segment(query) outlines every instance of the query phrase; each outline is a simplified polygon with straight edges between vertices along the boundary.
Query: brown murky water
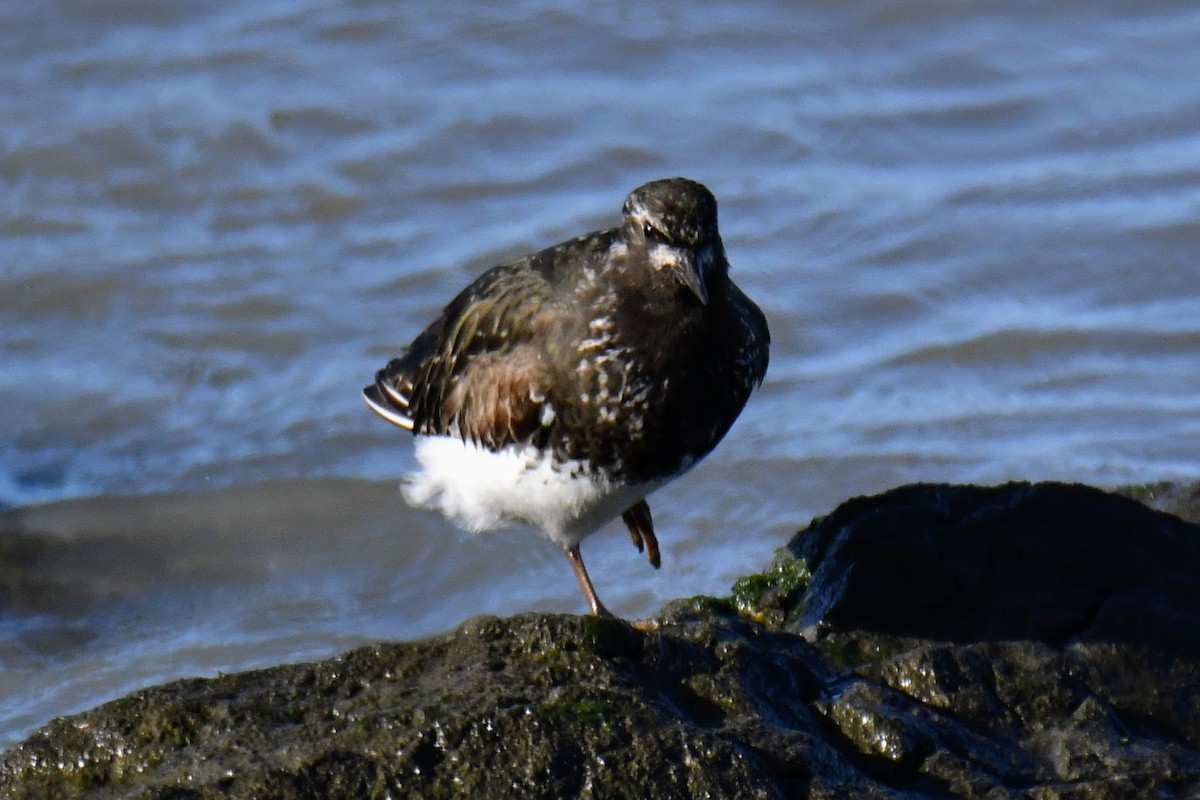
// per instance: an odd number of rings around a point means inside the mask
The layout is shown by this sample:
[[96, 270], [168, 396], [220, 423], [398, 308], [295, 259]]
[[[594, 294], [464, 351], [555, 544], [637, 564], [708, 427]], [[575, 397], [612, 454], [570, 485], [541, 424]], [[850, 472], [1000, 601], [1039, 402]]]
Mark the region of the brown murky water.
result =
[[394, 486], [411, 462], [404, 439], [361, 407], [358, 387], [470, 277], [491, 264], [615, 220], [626, 191], [649, 178], [686, 173], [715, 190], [736, 279], [767, 311], [775, 339], [769, 380], [713, 458], [654, 498], [665, 567], [652, 572], [617, 525], [584, 545], [602, 597], [621, 614], [646, 615], [671, 596], [725, 592], [735, 576], [762, 564], [793, 530], [846, 497], [916, 480], [1074, 479], [1102, 483], [1197, 477], [1200, 453], [1200, 12], [1187, 3], [1101, 4], [1066, 13], [1035, 4], [925, 3], [510, 5], [353, 2], [135, 3], [12, 0], [0, 7], [0, 499], [13, 508], [1, 517], [0, 652], [0, 743], [10, 743], [37, 724], [155, 680], [330, 654], [366, 639], [423, 636], [478, 613], [583, 608], [569, 568], [552, 546], [522, 532], [474, 541], [402, 503]]

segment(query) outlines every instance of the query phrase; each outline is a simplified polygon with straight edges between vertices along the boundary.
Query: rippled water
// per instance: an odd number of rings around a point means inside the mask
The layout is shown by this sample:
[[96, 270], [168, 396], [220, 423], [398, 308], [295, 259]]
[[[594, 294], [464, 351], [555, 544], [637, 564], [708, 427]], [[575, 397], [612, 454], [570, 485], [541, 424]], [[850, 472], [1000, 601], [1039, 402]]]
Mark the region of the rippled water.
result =
[[493, 263], [615, 221], [625, 192], [647, 179], [685, 173], [715, 190], [735, 278], [766, 310], [775, 339], [769, 380], [715, 456], [654, 498], [665, 567], [652, 572], [617, 525], [584, 546], [602, 597], [621, 614], [648, 614], [670, 596], [724, 592], [735, 575], [762, 564], [791, 531], [846, 497], [916, 480], [1074, 479], [1102, 483], [1196, 477], [1200, 461], [1200, 11], [1188, 3], [1092, 4], [1069, 12], [1038, 4], [922, 3], [509, 5], [352, 2], [175, 3], [12, 0], [0, 6], [0, 499], [12, 508], [0, 522], [0, 744], [49, 719], [154, 680], [330, 654], [359, 641], [430, 634], [475, 613], [584, 607], [566, 563], [553, 547], [524, 532], [471, 541], [437, 518], [405, 508], [394, 485], [412, 461], [406, 440], [363, 409], [357, 389], [472, 276]]

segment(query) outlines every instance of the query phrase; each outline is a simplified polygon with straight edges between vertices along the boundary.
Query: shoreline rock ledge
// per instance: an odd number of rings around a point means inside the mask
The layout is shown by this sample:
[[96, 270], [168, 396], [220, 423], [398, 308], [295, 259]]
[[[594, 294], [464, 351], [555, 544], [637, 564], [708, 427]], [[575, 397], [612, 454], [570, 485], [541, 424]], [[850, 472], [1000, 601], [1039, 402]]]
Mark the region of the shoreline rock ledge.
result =
[[[765, 572], [739, 580], [732, 597], [679, 600], [662, 609], [657, 630], [640, 631], [619, 620], [544, 614], [475, 618], [446, 634], [424, 640], [359, 648], [338, 658], [152, 687], [81, 714], [52, 721], [0, 760], [0, 798], [380, 798], [419, 797], [770, 798], [1166, 798], [1200, 796], [1200, 527], [1144, 505], [1164, 498], [1163, 486], [1115, 494], [1080, 485], [1015, 483], [996, 487], [916, 485], [849, 501], [796, 536]], [[1194, 488], [1173, 509], [1187, 515], [1196, 508]]]

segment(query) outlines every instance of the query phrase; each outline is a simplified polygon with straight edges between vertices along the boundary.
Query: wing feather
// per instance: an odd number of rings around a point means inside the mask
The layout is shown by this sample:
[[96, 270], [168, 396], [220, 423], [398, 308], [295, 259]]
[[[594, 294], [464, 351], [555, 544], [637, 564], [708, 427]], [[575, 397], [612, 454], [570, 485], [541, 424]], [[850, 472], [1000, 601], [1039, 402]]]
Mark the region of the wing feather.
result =
[[545, 364], [539, 353], [548, 327], [548, 308], [554, 292], [545, 277], [522, 261], [497, 267], [481, 276], [449, 304], [438, 319], [419, 335], [404, 353], [377, 373], [375, 384], [363, 391], [366, 401], [380, 416], [418, 434], [454, 434], [493, 448], [531, 439], [538, 433], [545, 392]]

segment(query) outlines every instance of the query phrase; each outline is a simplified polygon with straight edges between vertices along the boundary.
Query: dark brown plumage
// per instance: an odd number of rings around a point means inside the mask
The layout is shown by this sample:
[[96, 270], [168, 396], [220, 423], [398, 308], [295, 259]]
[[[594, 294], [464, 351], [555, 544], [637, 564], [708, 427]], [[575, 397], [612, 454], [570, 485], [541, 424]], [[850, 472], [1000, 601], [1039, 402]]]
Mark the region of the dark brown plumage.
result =
[[363, 395], [374, 411], [418, 435], [418, 459], [424, 467], [409, 486], [410, 499], [439, 508], [472, 529], [484, 529], [507, 519], [535, 524], [566, 550], [594, 612], [603, 612], [579, 555], [579, 540], [620, 512], [634, 542], [657, 567], [660, 555], [645, 495], [693, 466], [724, 436], [767, 369], [769, 335], [763, 313], [732, 283], [717, 226], [716, 201], [704, 186], [681, 177], [644, 184], [626, 198], [621, 227], [589, 234], [487, 271], [463, 290], [405, 351], [381, 370]]

